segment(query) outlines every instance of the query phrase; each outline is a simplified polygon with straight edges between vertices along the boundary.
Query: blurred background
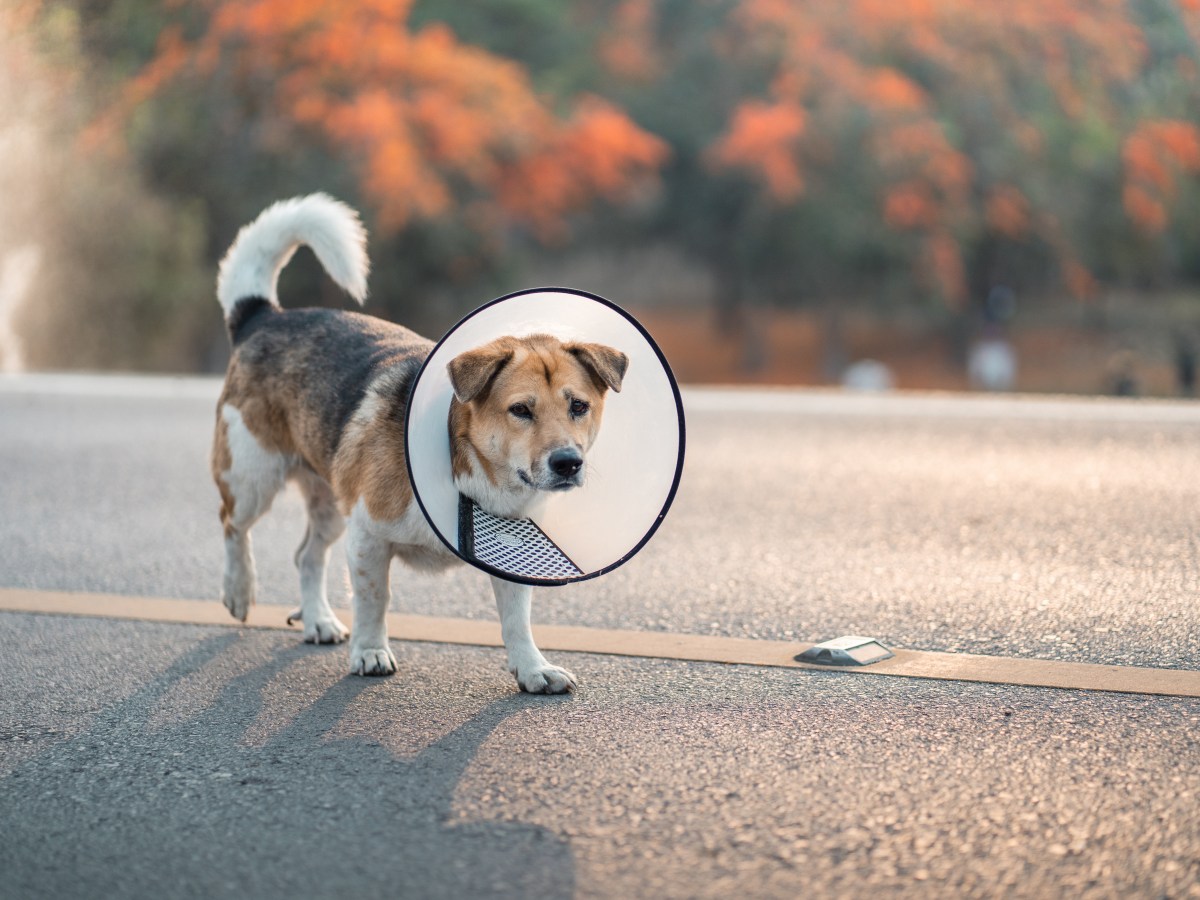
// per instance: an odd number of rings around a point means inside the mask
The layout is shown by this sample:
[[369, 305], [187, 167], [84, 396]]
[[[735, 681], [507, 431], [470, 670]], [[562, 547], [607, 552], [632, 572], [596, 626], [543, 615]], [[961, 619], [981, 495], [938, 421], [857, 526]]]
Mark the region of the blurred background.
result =
[[[0, 368], [220, 372], [229, 353], [214, 293], [216, 264], [240, 227], [273, 200], [322, 189], [361, 209], [371, 234], [371, 311], [437, 338], [466, 311], [508, 291], [551, 283], [598, 292], [633, 310], [658, 338], [682, 381], [1077, 392], [1164, 396], [1193, 394], [1200, 346], [1200, 22], [1199, 0], [811, 0], [359, 0], [0, 2]], [[305, 251], [283, 273], [284, 305], [347, 305]]]

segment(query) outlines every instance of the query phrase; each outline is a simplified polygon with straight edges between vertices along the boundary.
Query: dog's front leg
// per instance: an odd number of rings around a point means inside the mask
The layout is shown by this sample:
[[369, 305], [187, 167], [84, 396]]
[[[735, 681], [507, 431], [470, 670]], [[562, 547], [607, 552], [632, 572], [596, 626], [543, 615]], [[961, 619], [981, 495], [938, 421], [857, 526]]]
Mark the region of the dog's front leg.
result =
[[389, 571], [392, 554], [391, 543], [370, 532], [359, 523], [352, 522], [347, 537], [347, 557], [353, 590], [353, 622], [350, 647], [350, 673], [361, 675], [390, 675], [396, 671], [397, 663], [388, 643], [386, 616], [389, 600]]
[[530, 627], [531, 587], [507, 581], [493, 576], [492, 582], [501, 621], [503, 639], [507, 653], [509, 671], [513, 674], [522, 690], [532, 693], [545, 693], [556, 694], [570, 692], [576, 688], [576, 678], [570, 671], [549, 664], [535, 644]]

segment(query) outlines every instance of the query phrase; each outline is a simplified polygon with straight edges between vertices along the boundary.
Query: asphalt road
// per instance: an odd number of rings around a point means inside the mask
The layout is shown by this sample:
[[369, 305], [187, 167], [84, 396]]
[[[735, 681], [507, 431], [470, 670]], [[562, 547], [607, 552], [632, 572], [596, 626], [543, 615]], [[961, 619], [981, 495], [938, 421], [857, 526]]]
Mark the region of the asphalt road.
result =
[[[582, 680], [571, 699], [516, 695], [498, 650], [395, 643], [401, 672], [386, 681], [346, 678], [344, 648], [305, 647], [287, 633], [0, 614], [0, 897], [416, 896], [594, 897], [861, 896], [1200, 896], [1200, 701], [559, 654]], [[539, 592], [535, 622], [802, 640], [864, 632], [907, 648], [1200, 669], [1198, 522], [1200, 406], [1188, 404], [688, 391], [688, 462], [676, 506], [652, 544], [622, 569], [593, 582]], [[212, 382], [40, 380], [0, 382], [0, 586], [215, 598], [221, 563], [220, 529], [206, 460], [216, 388]], [[410, 576], [395, 570], [395, 607], [408, 613], [492, 617], [487, 579], [466, 569], [441, 577]], [[293, 604], [297, 586], [290, 556], [304, 529], [298, 498], [286, 494], [255, 533], [262, 603]], [[346, 603], [343, 568], [330, 576], [335, 603]]]

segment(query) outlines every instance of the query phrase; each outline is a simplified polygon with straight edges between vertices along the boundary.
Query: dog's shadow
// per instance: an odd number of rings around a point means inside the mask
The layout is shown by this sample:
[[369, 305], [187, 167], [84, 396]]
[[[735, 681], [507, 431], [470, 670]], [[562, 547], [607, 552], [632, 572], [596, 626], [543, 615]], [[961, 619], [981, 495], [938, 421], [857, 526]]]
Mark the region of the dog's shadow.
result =
[[232, 649], [238, 635], [223, 635], [204, 640], [151, 684], [99, 714], [83, 733], [24, 762], [0, 786], [0, 896], [27, 897], [477, 897], [568, 897], [574, 893], [574, 865], [569, 845], [553, 833], [536, 825], [494, 821], [451, 823], [454, 790], [484, 741], [507, 717], [547, 700], [511, 693], [489, 703], [473, 717], [410, 758], [401, 758], [368, 738], [330, 736], [353, 701], [380, 682], [345, 676], [258, 746], [246, 743], [247, 730], [274, 713], [260, 698], [276, 675], [312, 650], [290, 646], [275, 650], [269, 662], [230, 679], [212, 703], [185, 721], [156, 728], [150, 721], [156, 704], [183, 680]]

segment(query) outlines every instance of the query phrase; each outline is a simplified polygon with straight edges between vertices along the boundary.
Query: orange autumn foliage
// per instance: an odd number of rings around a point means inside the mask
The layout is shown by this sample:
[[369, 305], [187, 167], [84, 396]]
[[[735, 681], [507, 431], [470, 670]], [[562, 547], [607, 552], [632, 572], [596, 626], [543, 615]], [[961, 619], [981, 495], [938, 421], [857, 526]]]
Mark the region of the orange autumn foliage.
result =
[[554, 236], [562, 227], [559, 210], [581, 207], [593, 197], [621, 200], [643, 172], [652, 171], [660, 165], [665, 155], [664, 144], [640, 130], [613, 105], [597, 97], [583, 99], [575, 113], [540, 150], [503, 167], [498, 185], [498, 200], [507, 211], [533, 224], [544, 236]]
[[1023, 193], [1015, 186], [1002, 184], [993, 188], [986, 201], [986, 220], [989, 227], [997, 233], [1017, 240], [1027, 233], [1030, 227], [1030, 215], [1029, 202]]
[[634, 81], [648, 81], [661, 73], [661, 67], [650, 37], [650, 32], [654, 22], [654, 0], [621, 0], [614, 13], [610, 28], [599, 47], [599, 54], [606, 67], [616, 75]]
[[1071, 295], [1078, 300], [1089, 300], [1095, 297], [1098, 290], [1098, 284], [1094, 276], [1077, 260], [1073, 258], [1067, 258], [1062, 262], [1063, 279]]
[[709, 157], [719, 166], [748, 168], [757, 172], [765, 181], [770, 192], [777, 200], [786, 201], [796, 198], [802, 192], [804, 184], [797, 158], [798, 143], [805, 133], [806, 115], [803, 109], [795, 103], [785, 102], [767, 104], [750, 101], [737, 108], [730, 130], [712, 149]]
[[879, 108], [890, 111], [911, 110], [916, 111], [925, 108], [928, 99], [924, 91], [911, 80], [895, 69], [885, 68], [867, 75], [866, 96]]
[[960, 307], [966, 299], [967, 289], [965, 268], [957, 240], [947, 232], [938, 231], [930, 234], [924, 241], [923, 253], [918, 264], [918, 274], [927, 282], [953, 307]]
[[1200, 44], [1200, 0], [1180, 0], [1179, 5], [1180, 16], [1194, 43]]
[[[1045, 152], [1040, 121], [1024, 107], [1019, 82], [1036, 82], [1057, 101], [1058, 111], [1069, 122], [1091, 114], [1118, 123], [1122, 114], [1119, 88], [1136, 78], [1147, 54], [1145, 37], [1125, 0], [1011, 0], [1005, 3], [964, 3], [959, 0], [848, 0], [840, 4], [798, 3], [787, 0], [742, 0], [734, 16], [733, 50], [771, 64], [768, 96], [745, 100], [733, 113], [710, 158], [717, 167], [745, 170], [761, 181], [767, 195], [781, 205], [795, 201], [808, 169], [839, 164], [834, 156], [814, 152], [819, 142], [848, 122], [865, 132], [878, 189], [881, 219], [891, 228], [913, 234], [922, 244], [916, 270], [954, 304], [966, 289], [960, 237], [985, 230], [1014, 241], [1035, 235], [1058, 252], [1068, 288], [1077, 294], [1088, 292], [1089, 277], [1056, 227], [1045, 226], [1030, 197], [998, 173], [981, 170], [964, 149], [962, 128], [978, 127], [978, 121], [955, 121], [954, 109], [986, 110], [986, 127], [974, 136], [975, 153], [989, 141], [1009, 141], [1017, 151], [1035, 159]], [[765, 111], [784, 107], [805, 129], [770, 128]], [[1156, 136], [1174, 147], [1172, 167], [1181, 167], [1190, 147], [1186, 134]], [[1141, 176], [1161, 185], [1164, 176], [1144, 164]], [[1147, 222], [1152, 204], [1134, 200]], [[919, 83], [910, 72], [924, 74]]]
[[1124, 207], [1131, 220], [1142, 230], [1148, 233], [1155, 234], [1162, 232], [1167, 225], [1167, 213], [1164, 205], [1144, 188], [1136, 184], [1128, 184], [1123, 188], [1122, 197]]
[[447, 27], [436, 23], [416, 30], [409, 25], [410, 0], [363, 0], [351, 5], [329, 0], [206, 0], [210, 13], [207, 30], [189, 44], [173, 37], [131, 88], [131, 102], [177, 77], [208, 77], [219, 68], [250, 90], [268, 90], [268, 113], [286, 127], [302, 127], [316, 133], [355, 165], [366, 201], [375, 206], [380, 227], [396, 231], [414, 220], [449, 215], [470, 204], [469, 222], [498, 222], [497, 215], [530, 225], [546, 238], [562, 231], [567, 216], [601, 197], [620, 201], [652, 181], [668, 154], [665, 144], [633, 123], [617, 106], [584, 96], [565, 117], [534, 89], [523, 66], [459, 41]]
[[1150, 120], [1144, 122], [1126, 138], [1122, 150], [1125, 180], [1122, 197], [1125, 210], [1134, 224], [1146, 234], [1158, 234], [1166, 229], [1168, 221], [1167, 210], [1177, 191], [1177, 179], [1180, 173], [1200, 173], [1200, 129], [1191, 123], [1175, 120]]
[[890, 226], [900, 229], [910, 229], [927, 228], [937, 223], [938, 213], [936, 202], [925, 184], [913, 181], [906, 181], [891, 187], [886, 193], [884, 200], [884, 219]]

